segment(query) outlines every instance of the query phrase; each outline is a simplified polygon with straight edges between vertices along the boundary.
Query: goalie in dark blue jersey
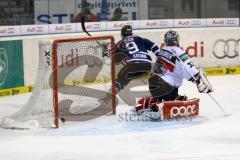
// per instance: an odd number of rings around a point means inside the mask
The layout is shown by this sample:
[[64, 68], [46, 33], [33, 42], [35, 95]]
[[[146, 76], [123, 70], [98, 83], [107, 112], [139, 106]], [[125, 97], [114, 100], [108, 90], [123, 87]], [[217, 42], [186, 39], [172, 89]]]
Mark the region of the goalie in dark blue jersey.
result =
[[121, 34], [122, 38], [116, 45], [116, 58], [115, 56], [116, 63], [124, 63], [124, 67], [122, 68], [118, 74], [116, 81], [116, 92], [118, 92], [121, 90], [133, 79], [139, 78], [144, 76], [150, 73], [152, 67], [151, 64], [152, 60], [150, 55], [149, 55], [148, 51], [152, 51], [156, 56], [160, 51], [159, 47], [154, 43], [148, 39], [133, 35], [132, 28], [130, 25], [124, 25], [121, 30]]

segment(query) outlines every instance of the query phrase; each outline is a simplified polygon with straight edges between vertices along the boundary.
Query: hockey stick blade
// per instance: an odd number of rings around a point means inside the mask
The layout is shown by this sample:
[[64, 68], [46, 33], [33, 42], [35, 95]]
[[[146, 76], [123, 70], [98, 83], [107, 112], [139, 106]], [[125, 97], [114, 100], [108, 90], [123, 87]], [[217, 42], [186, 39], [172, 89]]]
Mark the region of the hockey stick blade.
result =
[[82, 30], [89, 36], [91, 36], [91, 34], [88, 34], [90, 33], [86, 30], [85, 25], [85, 20], [86, 22], [85, 16], [82, 16], [80, 23], [81, 23]]
[[[110, 57], [109, 53], [108, 52], [107, 45], [105, 44], [103, 44], [98, 41], [96, 41], [98, 45], [100, 45], [103, 49], [102, 57]], [[82, 29], [87, 35], [91, 37], [92, 35], [87, 31], [85, 26], [86, 18], [83, 16], [82, 15], [81, 21], [80, 21]]]
[[[111, 55], [110, 55], [108, 51], [107, 44], [102, 43], [98, 41], [95, 42], [100, 46], [101, 46], [103, 51], [102, 52], [102, 58], [106, 58], [109, 59]], [[92, 36], [86, 29], [85, 24], [86, 20], [85, 16], [82, 16], [80, 23], [81, 23], [82, 30], [90, 37], [92, 37]], [[106, 97], [103, 98], [98, 100], [99, 102], [104, 103], [108, 103], [110, 99], [109, 96], [109, 94], [111, 98], [112, 93], [110, 92], [108, 93], [107, 93]], [[106, 60], [103, 59], [104, 63], [107, 64]]]

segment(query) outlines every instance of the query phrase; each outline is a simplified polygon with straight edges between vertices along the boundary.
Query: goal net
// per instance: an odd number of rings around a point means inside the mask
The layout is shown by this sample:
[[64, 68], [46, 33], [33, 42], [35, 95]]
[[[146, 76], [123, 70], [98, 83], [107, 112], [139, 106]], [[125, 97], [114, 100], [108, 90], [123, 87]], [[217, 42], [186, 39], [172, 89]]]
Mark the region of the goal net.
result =
[[114, 38], [111, 36], [105, 36], [103, 37], [94, 37], [70, 39], [65, 39], [50, 41], [43, 41], [39, 43], [39, 60], [38, 71], [35, 82], [34, 89], [28, 101], [19, 111], [9, 117], [3, 119], [0, 123], [1, 127], [6, 128], [36, 128], [40, 127], [47, 128], [59, 128], [59, 119], [63, 121], [80, 121], [93, 119], [110, 112], [115, 113], [116, 104], [115, 103], [115, 95], [113, 87], [115, 87], [114, 81], [115, 73], [113, 56], [114, 46]]

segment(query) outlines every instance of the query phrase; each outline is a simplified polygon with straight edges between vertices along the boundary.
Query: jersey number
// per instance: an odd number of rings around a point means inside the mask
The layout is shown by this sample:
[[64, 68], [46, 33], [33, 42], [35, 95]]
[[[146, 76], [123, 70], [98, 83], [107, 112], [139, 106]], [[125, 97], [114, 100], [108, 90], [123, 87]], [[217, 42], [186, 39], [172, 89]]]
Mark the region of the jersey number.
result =
[[189, 65], [190, 68], [194, 67], [194, 64], [192, 62], [188, 62], [187, 65]]
[[135, 42], [127, 42], [126, 45], [127, 51], [128, 49], [129, 54], [133, 54], [139, 51], [139, 50]]

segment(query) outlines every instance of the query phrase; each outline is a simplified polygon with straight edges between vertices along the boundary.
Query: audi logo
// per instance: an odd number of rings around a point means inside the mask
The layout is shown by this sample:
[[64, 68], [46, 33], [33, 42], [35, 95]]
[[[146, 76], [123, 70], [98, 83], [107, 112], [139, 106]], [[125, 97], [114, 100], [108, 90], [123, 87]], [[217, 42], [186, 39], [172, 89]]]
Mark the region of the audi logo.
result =
[[187, 117], [192, 115], [196, 113], [196, 106], [194, 105], [188, 105], [190, 106], [185, 107], [187, 106], [176, 107], [172, 107], [170, 111], [170, 115], [172, 119], [173, 118], [178, 116], [185, 117], [183, 116]]
[[192, 23], [192, 25], [200, 25], [201, 23], [201, 21], [199, 20], [193, 20]]
[[213, 45], [213, 54], [216, 58], [220, 59], [227, 58], [225, 57], [230, 58], [234, 58], [238, 56], [239, 56], [240, 48], [240, 39], [237, 40], [233, 39], [223, 40], [225, 39], [220, 39], [216, 41]]

